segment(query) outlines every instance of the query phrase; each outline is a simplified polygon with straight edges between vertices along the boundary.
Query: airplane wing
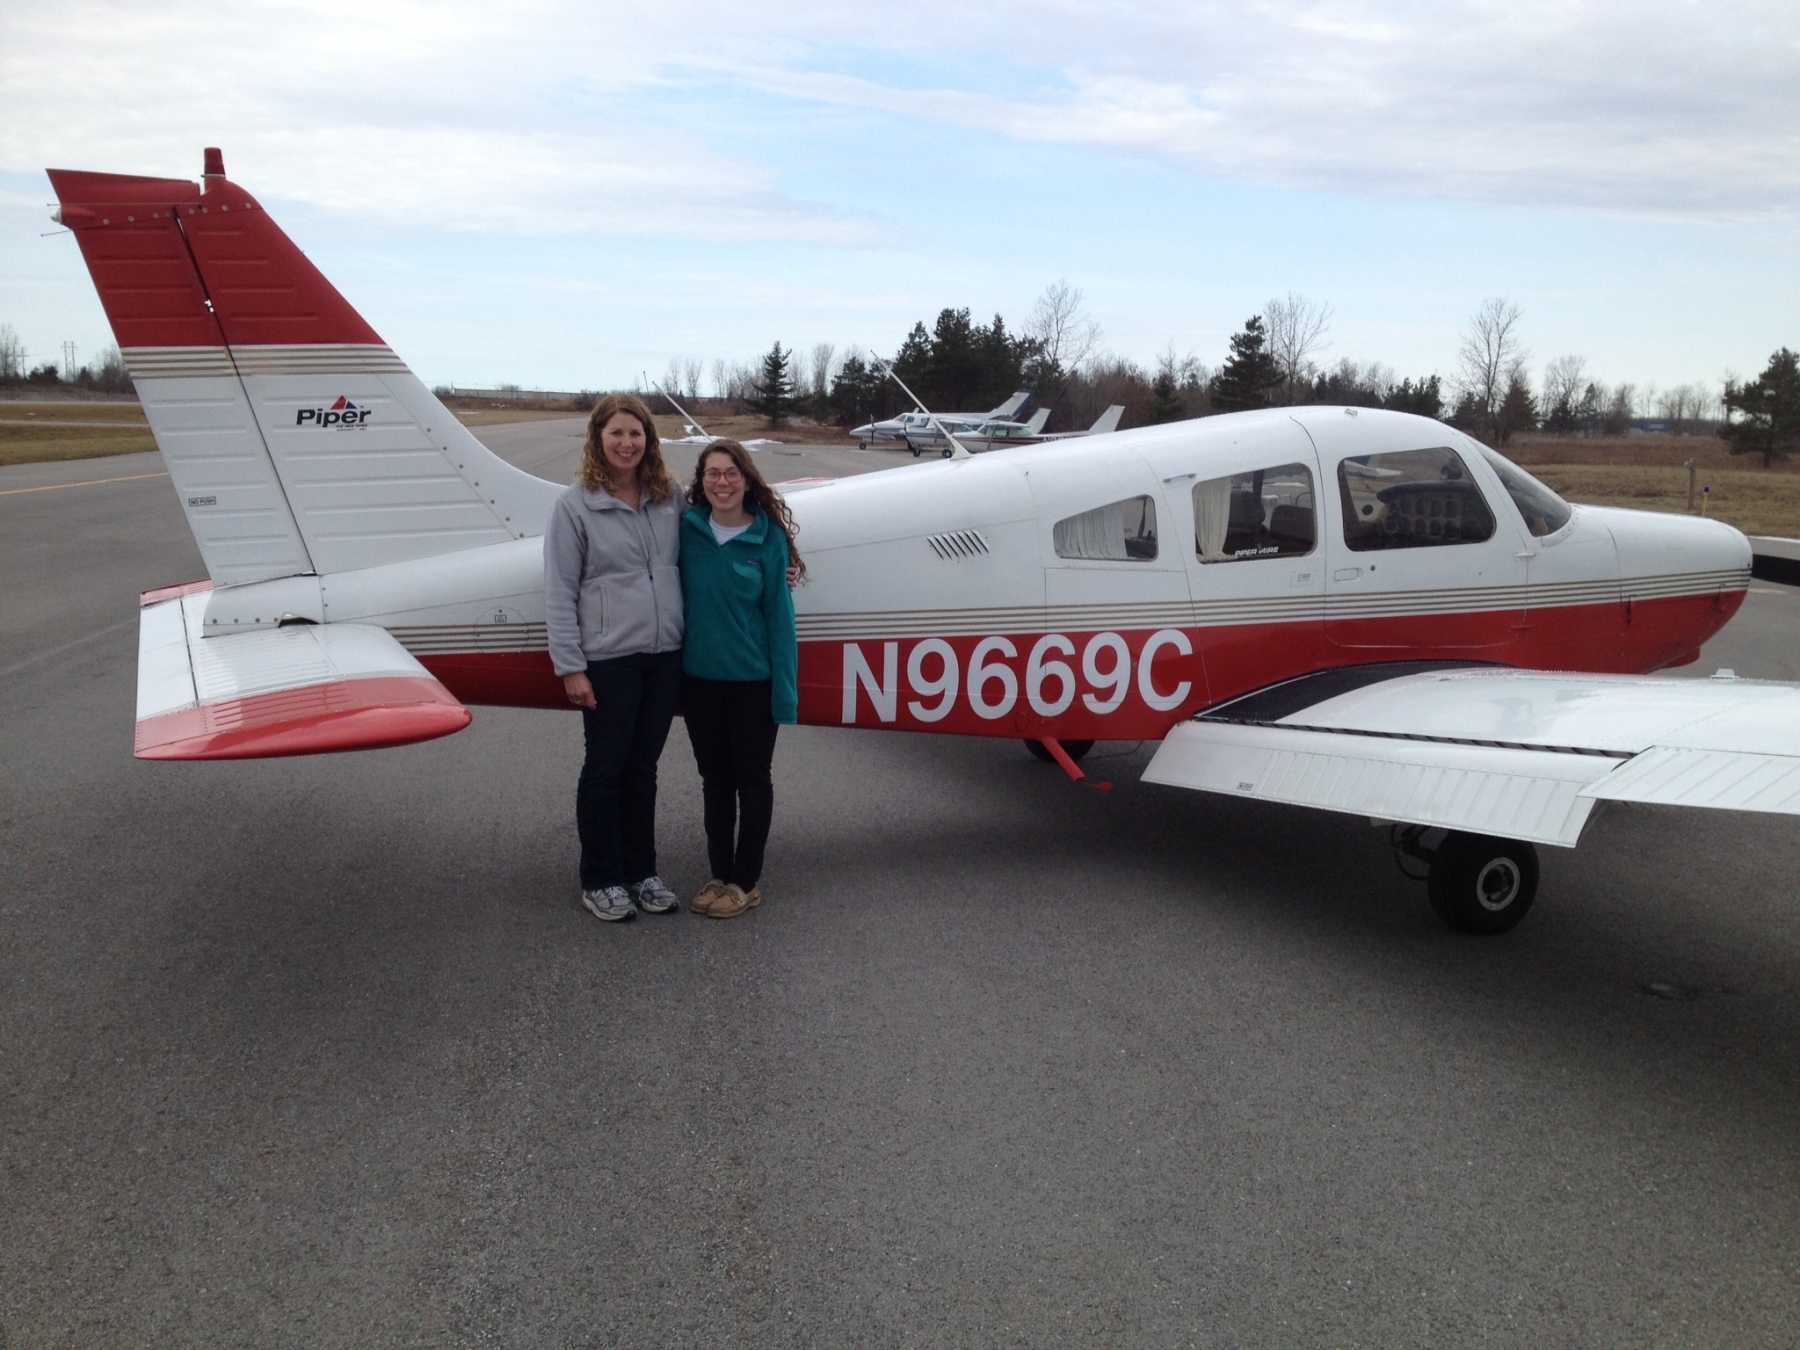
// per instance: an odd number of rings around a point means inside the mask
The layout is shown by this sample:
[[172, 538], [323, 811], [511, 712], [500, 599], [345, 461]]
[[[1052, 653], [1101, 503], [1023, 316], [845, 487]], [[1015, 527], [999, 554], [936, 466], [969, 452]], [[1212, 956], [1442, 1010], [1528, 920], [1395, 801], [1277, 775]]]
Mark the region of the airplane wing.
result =
[[1596, 802], [1603, 799], [1800, 815], [1800, 686], [1719, 676], [1706, 680], [1548, 673], [1493, 667], [1446, 668], [1432, 663], [1400, 663], [1324, 670], [1221, 705], [1172, 730], [1145, 771], [1145, 781], [1545, 844], [1574, 846]]
[[272, 757], [387, 747], [430, 739], [463, 729], [472, 715], [382, 627], [356, 624], [301, 624], [205, 637], [203, 624], [210, 582], [145, 593], [141, 599], [136, 758], [178, 760]]

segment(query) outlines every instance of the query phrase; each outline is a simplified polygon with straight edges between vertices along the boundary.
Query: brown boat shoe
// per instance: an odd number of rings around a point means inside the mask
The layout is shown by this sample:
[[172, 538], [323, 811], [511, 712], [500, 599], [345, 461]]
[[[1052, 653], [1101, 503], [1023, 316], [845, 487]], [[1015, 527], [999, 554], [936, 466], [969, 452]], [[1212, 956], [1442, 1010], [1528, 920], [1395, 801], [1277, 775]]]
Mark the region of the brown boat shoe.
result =
[[723, 897], [728, 888], [728, 884], [715, 878], [709, 880], [696, 895], [690, 903], [690, 911], [702, 916], [710, 915], [714, 904]]
[[727, 884], [722, 894], [715, 898], [704, 912], [708, 917], [723, 919], [738, 917], [761, 902], [760, 892], [755, 888], [748, 894], [734, 884]]

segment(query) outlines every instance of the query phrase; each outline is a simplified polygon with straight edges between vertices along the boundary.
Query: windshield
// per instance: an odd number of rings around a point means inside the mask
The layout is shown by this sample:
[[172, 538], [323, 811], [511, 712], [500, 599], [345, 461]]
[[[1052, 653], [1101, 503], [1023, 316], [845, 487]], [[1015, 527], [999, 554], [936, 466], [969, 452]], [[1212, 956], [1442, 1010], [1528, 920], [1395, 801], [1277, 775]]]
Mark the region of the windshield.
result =
[[1479, 446], [1480, 451], [1496, 473], [1524, 520], [1531, 536], [1541, 537], [1554, 533], [1568, 523], [1572, 517], [1572, 508], [1551, 489], [1487, 446]]

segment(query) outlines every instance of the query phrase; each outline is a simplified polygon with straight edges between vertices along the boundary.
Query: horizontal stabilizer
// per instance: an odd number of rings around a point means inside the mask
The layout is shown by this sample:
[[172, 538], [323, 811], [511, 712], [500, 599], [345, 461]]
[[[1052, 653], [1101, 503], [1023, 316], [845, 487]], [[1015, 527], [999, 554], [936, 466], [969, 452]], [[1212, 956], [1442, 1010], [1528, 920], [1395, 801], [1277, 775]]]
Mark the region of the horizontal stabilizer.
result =
[[1493, 668], [1442, 670], [1376, 666], [1321, 672], [1225, 704], [1173, 729], [1146, 770], [1146, 781], [1549, 844], [1574, 845], [1596, 799], [1800, 815], [1800, 686], [1726, 678], [1703, 680], [1561, 674]]
[[277, 757], [396, 746], [450, 734], [468, 725], [472, 715], [382, 627], [353, 624], [303, 624], [209, 637], [201, 635], [210, 586], [202, 585], [146, 594], [140, 616], [136, 757], [145, 759], [180, 760]]

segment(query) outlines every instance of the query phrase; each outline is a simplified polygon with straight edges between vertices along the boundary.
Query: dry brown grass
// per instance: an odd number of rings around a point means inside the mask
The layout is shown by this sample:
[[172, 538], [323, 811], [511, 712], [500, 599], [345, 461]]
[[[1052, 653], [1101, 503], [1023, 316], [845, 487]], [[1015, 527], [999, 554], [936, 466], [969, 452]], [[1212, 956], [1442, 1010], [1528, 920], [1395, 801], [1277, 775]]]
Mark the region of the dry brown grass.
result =
[[0, 465], [78, 459], [143, 452], [157, 449], [140, 406], [134, 403], [60, 403], [0, 402]]

